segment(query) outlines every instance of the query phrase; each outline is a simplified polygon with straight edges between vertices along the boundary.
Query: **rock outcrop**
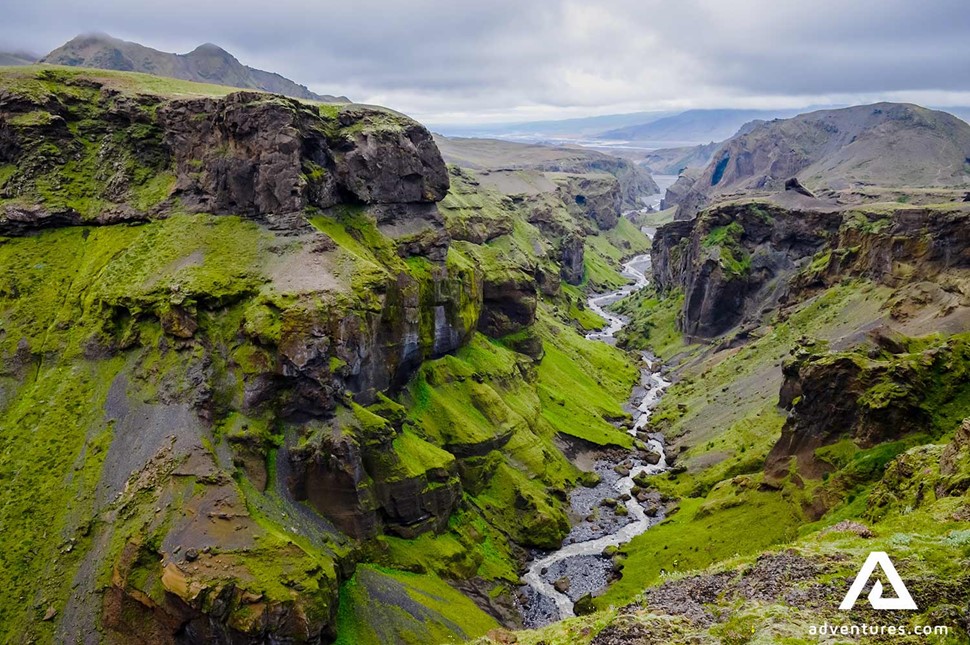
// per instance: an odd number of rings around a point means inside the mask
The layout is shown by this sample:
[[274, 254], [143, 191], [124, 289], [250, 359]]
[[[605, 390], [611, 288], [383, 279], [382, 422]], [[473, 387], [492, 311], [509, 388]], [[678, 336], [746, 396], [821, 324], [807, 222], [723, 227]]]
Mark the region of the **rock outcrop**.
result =
[[747, 317], [761, 314], [766, 307], [776, 306], [787, 290], [788, 282], [804, 262], [813, 256], [838, 229], [841, 219], [840, 214], [815, 212], [797, 213], [758, 205], [741, 205], [713, 209], [690, 221], [678, 221], [659, 229], [653, 241], [653, 276], [660, 290], [682, 289], [686, 298], [681, 317], [681, 330], [690, 338], [712, 338], [736, 326]]
[[[221, 98], [174, 99], [146, 96], [132, 98], [95, 81], [85, 81], [78, 90], [87, 101], [73, 103], [52, 95], [43, 99], [26, 93], [6, 92], [0, 99], [0, 163], [16, 165], [16, 171], [6, 179], [0, 197], [21, 199], [0, 205], [0, 231], [6, 235], [63, 223], [105, 223], [165, 215], [172, 211], [246, 215], [277, 228], [295, 230], [305, 226], [304, 216], [309, 209], [327, 209], [346, 204], [374, 206], [380, 225], [404, 246], [442, 226], [440, 216], [430, 204], [442, 200], [449, 187], [447, 171], [428, 131], [408, 118], [384, 109], [355, 106], [316, 107], [278, 96], [241, 92]], [[34, 195], [43, 198], [43, 206], [24, 208], [20, 203]], [[95, 169], [102, 159], [114, 160]], [[75, 180], [89, 170], [82, 183]]]
[[[694, 338], [713, 338], [750, 319], [753, 323], [761, 314], [790, 300], [802, 299], [805, 291], [830, 286], [847, 277], [862, 277], [897, 288], [936, 279], [942, 272], [970, 268], [970, 255], [967, 250], [970, 213], [956, 206], [952, 209], [898, 208], [887, 213], [803, 211], [796, 211], [755, 203], [717, 207], [703, 212], [696, 219], [676, 221], [657, 230], [652, 251], [654, 280], [661, 290], [681, 289], [686, 295], [680, 325], [685, 334]], [[951, 295], [959, 302], [962, 287], [954, 283]], [[901, 304], [897, 315], [905, 316], [905, 304]], [[947, 294], [938, 293], [939, 298], [947, 301]]]
[[891, 347], [896, 353], [883, 352], [872, 358], [860, 351], [828, 354], [814, 354], [803, 351], [784, 367], [784, 382], [781, 389], [780, 405], [791, 410], [778, 441], [768, 455], [765, 464], [765, 477], [772, 481], [781, 481], [794, 469], [801, 477], [818, 478], [836, 468], [819, 456], [819, 449], [847, 438], [860, 448], [868, 448], [919, 433], [938, 435], [953, 430], [948, 419], [939, 413], [951, 402], [962, 396], [970, 363], [970, 353], [965, 336], [956, 336], [936, 346], [910, 352], [908, 339], [894, 342]]
[[607, 230], [616, 226], [622, 207], [622, 196], [618, 182], [611, 177], [604, 175], [600, 176], [570, 175], [557, 180], [559, 184], [563, 200], [572, 211], [582, 217], [588, 218], [601, 230]]

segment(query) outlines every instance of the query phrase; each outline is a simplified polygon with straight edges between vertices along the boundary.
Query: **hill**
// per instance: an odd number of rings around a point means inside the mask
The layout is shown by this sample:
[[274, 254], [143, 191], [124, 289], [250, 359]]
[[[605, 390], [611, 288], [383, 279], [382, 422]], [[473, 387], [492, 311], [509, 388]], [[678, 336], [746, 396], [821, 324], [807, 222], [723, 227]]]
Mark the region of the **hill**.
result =
[[680, 187], [682, 216], [691, 214], [713, 201], [754, 193], [784, 193], [787, 180], [795, 178], [817, 196], [830, 200], [831, 205], [865, 197], [864, 190], [875, 194], [880, 189], [948, 189], [961, 190], [970, 184], [970, 125], [950, 114], [909, 104], [879, 103], [871, 105], [813, 112], [786, 119], [759, 123], [724, 143], [687, 191]]
[[278, 74], [245, 66], [227, 51], [208, 42], [186, 54], [165, 53], [137, 43], [124, 41], [104, 34], [89, 34], [78, 36], [46, 55], [40, 62], [52, 64], [138, 72], [198, 82], [224, 85], [245, 89], [256, 89], [302, 99], [330, 102], [348, 102], [347, 98], [315, 94], [305, 87]]

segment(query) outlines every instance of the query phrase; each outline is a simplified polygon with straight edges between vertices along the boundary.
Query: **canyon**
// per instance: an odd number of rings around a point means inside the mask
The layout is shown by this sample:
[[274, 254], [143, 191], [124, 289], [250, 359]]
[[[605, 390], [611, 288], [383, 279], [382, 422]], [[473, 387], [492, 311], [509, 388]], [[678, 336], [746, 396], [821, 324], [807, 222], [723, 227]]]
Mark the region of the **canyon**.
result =
[[[708, 166], [666, 190], [679, 209], [658, 214], [660, 185], [638, 164], [592, 151], [433, 136], [422, 124], [384, 107], [307, 100], [120, 71], [32, 65], [0, 70], [0, 473], [5, 490], [0, 508], [0, 637], [9, 642], [158, 643], [506, 643], [797, 642], [805, 624], [832, 618], [864, 552], [890, 549], [921, 610], [893, 620], [945, 622], [959, 638], [966, 634], [970, 384], [970, 206], [964, 201], [966, 126], [915, 106], [882, 104], [759, 124], [717, 149]], [[846, 163], [883, 154], [883, 127], [923, 155], [853, 176]], [[819, 143], [798, 160], [782, 154], [781, 136]]]

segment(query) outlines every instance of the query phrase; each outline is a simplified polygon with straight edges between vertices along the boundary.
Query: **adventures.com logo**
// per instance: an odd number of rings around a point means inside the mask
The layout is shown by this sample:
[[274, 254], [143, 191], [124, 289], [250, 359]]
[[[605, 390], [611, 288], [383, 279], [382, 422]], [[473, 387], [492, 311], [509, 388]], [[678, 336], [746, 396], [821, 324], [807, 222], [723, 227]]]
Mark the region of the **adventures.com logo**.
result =
[[[874, 582], [867, 597], [869, 603], [874, 610], [918, 610], [917, 606], [900, 575], [886, 552], [871, 552], [840, 604], [839, 609], [845, 611], [853, 609], [857, 601], [878, 568], [881, 572]], [[825, 624], [809, 626], [809, 634], [815, 636], [844, 636], [877, 635], [901, 636], [908, 635], [949, 635], [949, 627], [942, 625], [916, 625], [860, 624], [856, 623], [836, 625]], [[883, 576], [892, 589], [894, 597], [883, 597], [884, 586], [882, 580]]]
[[877, 566], [881, 568], [896, 595], [894, 598], [882, 598], [883, 585], [880, 580], [876, 580], [867, 598], [874, 610], [914, 610], [918, 608], [886, 552], [871, 552], [839, 607], [840, 611], [853, 609], [856, 601], [870, 579]]

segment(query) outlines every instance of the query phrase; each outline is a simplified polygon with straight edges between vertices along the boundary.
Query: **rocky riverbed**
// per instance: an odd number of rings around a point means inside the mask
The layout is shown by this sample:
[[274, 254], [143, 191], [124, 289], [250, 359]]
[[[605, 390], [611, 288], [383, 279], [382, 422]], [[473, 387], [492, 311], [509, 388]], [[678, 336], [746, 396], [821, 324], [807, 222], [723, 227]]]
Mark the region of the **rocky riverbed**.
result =
[[[615, 549], [662, 520], [664, 513], [659, 495], [646, 487], [646, 478], [668, 469], [663, 435], [643, 432], [651, 413], [670, 383], [663, 375], [658, 361], [646, 351], [641, 354], [641, 379], [631, 396], [628, 408], [635, 420], [629, 432], [638, 438], [638, 449], [632, 452], [615, 451], [596, 460], [592, 468], [601, 478], [594, 487], [579, 487], [569, 496], [573, 516], [583, 519], [574, 525], [560, 549], [551, 552], [535, 551], [523, 578], [522, 607], [523, 619], [527, 627], [538, 627], [576, 614], [574, 605], [588, 595], [596, 594], [607, 586], [613, 571], [612, 555]], [[626, 324], [626, 319], [605, 309], [612, 303], [646, 286], [650, 260], [648, 254], [633, 257], [624, 266], [623, 275], [631, 279], [631, 284], [615, 291], [591, 297], [588, 306], [605, 319], [608, 324], [602, 329], [588, 334], [587, 338], [613, 344], [618, 331]]]

